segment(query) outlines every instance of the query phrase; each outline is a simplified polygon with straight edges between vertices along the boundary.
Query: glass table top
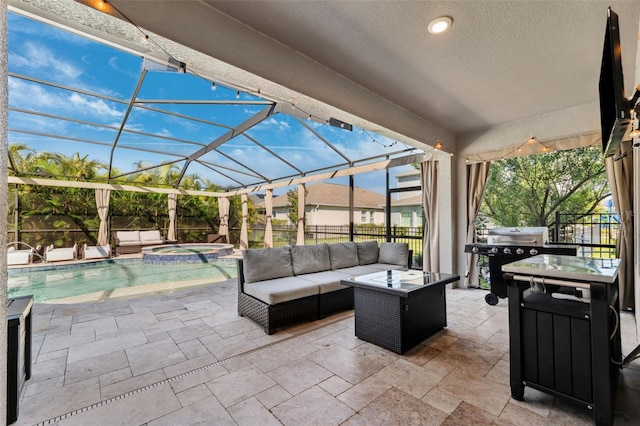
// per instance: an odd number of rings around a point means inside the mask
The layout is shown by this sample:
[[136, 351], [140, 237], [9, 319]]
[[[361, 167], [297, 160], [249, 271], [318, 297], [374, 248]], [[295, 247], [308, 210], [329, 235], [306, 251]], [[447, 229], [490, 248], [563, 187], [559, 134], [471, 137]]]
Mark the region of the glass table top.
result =
[[541, 276], [562, 278], [585, 281], [590, 281], [606, 283], [613, 283], [617, 277], [620, 264], [620, 259], [612, 258], [595, 258], [559, 255], [542, 254], [508, 264], [502, 265], [502, 271], [518, 274], [525, 274]]
[[360, 276], [352, 277], [345, 281], [388, 289], [396, 289], [402, 291], [410, 291], [434, 284], [441, 284], [443, 281], [447, 283], [459, 279], [459, 276], [444, 273], [434, 272], [425, 272], [417, 270], [400, 271], [396, 270], [388, 270]]

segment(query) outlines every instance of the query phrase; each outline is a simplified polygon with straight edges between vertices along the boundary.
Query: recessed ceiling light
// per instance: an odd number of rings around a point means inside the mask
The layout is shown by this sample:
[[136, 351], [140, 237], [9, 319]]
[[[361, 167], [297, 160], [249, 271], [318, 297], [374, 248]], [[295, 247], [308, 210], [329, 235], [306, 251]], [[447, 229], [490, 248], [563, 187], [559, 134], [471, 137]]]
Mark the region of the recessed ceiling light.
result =
[[444, 32], [450, 28], [452, 24], [452, 18], [448, 16], [444, 16], [437, 18], [430, 22], [428, 26], [428, 31], [433, 34], [438, 34]]

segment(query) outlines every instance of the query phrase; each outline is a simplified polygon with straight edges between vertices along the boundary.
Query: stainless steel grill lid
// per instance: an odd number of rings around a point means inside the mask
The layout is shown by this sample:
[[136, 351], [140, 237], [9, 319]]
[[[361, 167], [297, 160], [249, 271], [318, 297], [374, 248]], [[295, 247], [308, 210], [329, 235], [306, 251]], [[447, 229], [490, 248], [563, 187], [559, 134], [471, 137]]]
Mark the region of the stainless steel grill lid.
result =
[[548, 232], [548, 228], [544, 227], [506, 227], [504, 228], [493, 228], [488, 231], [487, 245], [512, 246], [518, 245], [523, 246], [543, 246], [548, 243], [549, 239]]

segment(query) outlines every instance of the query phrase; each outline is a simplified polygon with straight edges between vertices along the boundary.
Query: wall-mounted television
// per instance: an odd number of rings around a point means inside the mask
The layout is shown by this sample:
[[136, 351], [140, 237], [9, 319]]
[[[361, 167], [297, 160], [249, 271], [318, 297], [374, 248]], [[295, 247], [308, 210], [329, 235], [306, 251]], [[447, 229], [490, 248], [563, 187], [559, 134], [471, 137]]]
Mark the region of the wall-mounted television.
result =
[[603, 152], [604, 158], [614, 154], [622, 141], [630, 139], [628, 135], [631, 125], [631, 102], [625, 96], [621, 54], [620, 34], [618, 23], [618, 15], [609, 8], [608, 12], [603, 51], [599, 84], [600, 110]]

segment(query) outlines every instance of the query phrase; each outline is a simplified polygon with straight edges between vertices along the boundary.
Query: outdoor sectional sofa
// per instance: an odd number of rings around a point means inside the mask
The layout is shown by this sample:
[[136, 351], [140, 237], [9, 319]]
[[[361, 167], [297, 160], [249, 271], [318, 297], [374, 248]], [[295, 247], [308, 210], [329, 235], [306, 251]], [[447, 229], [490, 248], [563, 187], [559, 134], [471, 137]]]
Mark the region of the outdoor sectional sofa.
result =
[[115, 245], [116, 255], [137, 253], [141, 252], [142, 246], [156, 245], [160, 245], [164, 244], [164, 239], [159, 230], [140, 231], [136, 230], [134, 231], [117, 231], [115, 235]]
[[325, 317], [330, 314], [353, 308], [353, 287], [341, 285], [341, 280], [356, 276], [392, 269], [407, 270], [411, 254], [406, 243], [382, 243], [378, 246], [376, 240], [358, 243], [350, 242], [330, 244], [287, 246], [279, 248], [253, 249], [243, 251], [242, 259], [238, 259], [238, 314], [249, 318], [262, 326], [267, 334], [271, 334], [281, 327], [302, 321], [310, 321]]

